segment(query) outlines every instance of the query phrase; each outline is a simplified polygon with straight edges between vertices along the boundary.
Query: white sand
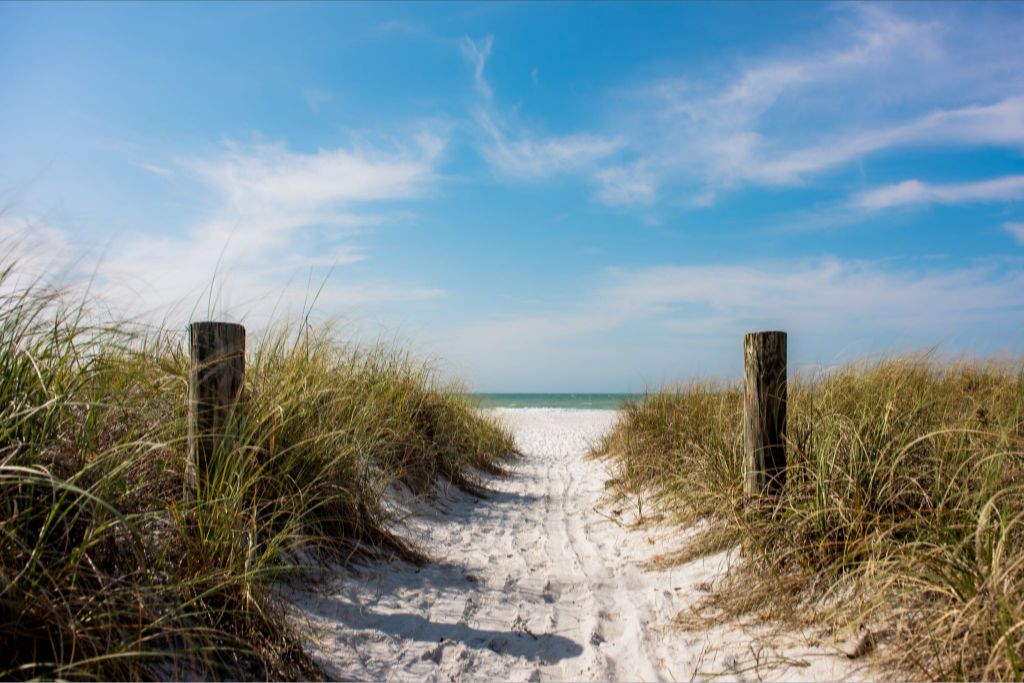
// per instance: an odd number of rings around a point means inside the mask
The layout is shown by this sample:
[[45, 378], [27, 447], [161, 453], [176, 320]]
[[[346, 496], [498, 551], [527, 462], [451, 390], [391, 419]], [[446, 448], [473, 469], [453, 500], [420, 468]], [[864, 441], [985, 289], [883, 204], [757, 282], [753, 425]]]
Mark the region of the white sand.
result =
[[590, 444], [614, 423], [615, 412], [541, 409], [499, 409], [494, 412], [509, 424], [526, 456], [510, 478], [490, 480], [493, 495], [484, 500], [451, 491], [411, 520], [406, 533], [440, 561], [419, 570], [399, 562], [364, 569], [357, 577], [345, 570], [314, 594], [288, 591], [311, 651], [333, 678], [387, 680], [684, 680], [715, 678], [730, 680], [833, 680], [865, 677], [821, 629], [814, 633], [768, 632], [764, 626], [733, 625], [695, 634], [673, 630], [669, 622], [719, 580], [733, 555], [725, 553], [663, 571], [645, 570], [642, 562], [679, 544], [679, 530], [627, 528], [632, 512], [604, 502], [607, 473], [602, 464], [582, 459]]

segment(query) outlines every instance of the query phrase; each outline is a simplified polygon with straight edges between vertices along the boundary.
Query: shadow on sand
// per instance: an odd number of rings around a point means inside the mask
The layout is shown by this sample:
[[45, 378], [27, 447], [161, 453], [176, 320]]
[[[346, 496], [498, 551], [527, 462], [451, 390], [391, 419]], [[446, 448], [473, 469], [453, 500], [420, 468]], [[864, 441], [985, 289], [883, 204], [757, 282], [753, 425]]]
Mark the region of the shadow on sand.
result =
[[[419, 615], [408, 613], [381, 614], [362, 610], [355, 623], [347, 624], [356, 629], [373, 629], [399, 638], [442, 646], [450, 643], [461, 643], [468, 647], [476, 649], [489, 649], [497, 653], [514, 657], [519, 657], [541, 664], [549, 664], [580, 655], [583, 651], [582, 646], [569, 638], [554, 634], [534, 634], [525, 629], [519, 630], [503, 630], [475, 628], [463, 623], [440, 623], [431, 621]], [[346, 622], [344, 605], [342, 609], [325, 609], [334, 617]], [[424, 658], [440, 659], [442, 647], [424, 652]]]

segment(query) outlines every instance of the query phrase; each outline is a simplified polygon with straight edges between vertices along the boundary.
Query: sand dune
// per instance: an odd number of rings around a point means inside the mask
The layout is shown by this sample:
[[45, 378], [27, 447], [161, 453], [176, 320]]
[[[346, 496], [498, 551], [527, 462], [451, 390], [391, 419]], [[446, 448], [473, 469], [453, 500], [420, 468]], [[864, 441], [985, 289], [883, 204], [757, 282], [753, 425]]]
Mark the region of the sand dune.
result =
[[312, 592], [287, 591], [314, 655], [334, 678], [388, 680], [685, 680], [711, 678], [731, 680], [834, 680], [865, 677], [823, 630], [801, 633], [767, 631], [765, 625], [735, 625], [699, 633], [681, 632], [670, 627], [673, 617], [718, 581], [733, 557], [728, 552], [662, 571], [650, 571], [642, 565], [655, 554], [668, 551], [682, 540], [677, 529], [632, 527], [636, 511], [604, 501], [607, 474], [601, 464], [583, 460], [589, 444], [613, 424], [614, 411], [532, 409], [496, 409], [496, 413], [511, 426], [525, 455], [510, 478], [490, 480], [491, 496], [482, 500], [451, 490], [429, 505], [404, 501], [418, 513], [408, 521], [408, 533], [440, 561], [421, 570], [398, 562], [340, 574]]

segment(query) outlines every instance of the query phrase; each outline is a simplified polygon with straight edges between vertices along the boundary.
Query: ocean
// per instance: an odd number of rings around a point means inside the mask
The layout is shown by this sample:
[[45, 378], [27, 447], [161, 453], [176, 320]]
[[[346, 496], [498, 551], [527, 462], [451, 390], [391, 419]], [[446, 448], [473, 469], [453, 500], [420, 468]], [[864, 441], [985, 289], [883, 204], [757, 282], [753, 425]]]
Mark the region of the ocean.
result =
[[573, 393], [473, 393], [468, 396], [478, 401], [481, 407], [486, 408], [502, 407], [509, 408], [552, 408], [575, 409], [597, 409], [614, 410], [620, 408], [624, 402], [641, 398], [642, 394]]

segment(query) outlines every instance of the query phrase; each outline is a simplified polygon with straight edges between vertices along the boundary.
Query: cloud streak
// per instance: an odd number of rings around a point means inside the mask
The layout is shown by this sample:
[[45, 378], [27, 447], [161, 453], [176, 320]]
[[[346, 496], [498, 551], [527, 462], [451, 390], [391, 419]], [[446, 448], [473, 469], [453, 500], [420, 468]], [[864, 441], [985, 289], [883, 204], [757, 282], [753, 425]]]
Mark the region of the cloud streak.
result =
[[489, 346], [531, 348], [557, 341], [653, 323], [680, 333], [731, 337], [753, 327], [778, 325], [832, 332], [851, 332], [866, 337], [881, 331], [913, 330], [917, 333], [938, 334], [953, 332], [966, 321], [1010, 312], [1017, 317], [1024, 315], [1024, 271], [1002, 272], [992, 267], [972, 267], [949, 270], [897, 270], [879, 263], [828, 259], [815, 261], [739, 266], [666, 266], [632, 269], [610, 268], [605, 274], [605, 283], [568, 310], [554, 310], [542, 315], [508, 316], [473, 324], [458, 335], [468, 347]]
[[487, 61], [491, 54], [493, 46], [493, 35], [487, 34], [478, 43], [467, 36], [463, 38], [460, 46], [463, 54], [473, 67], [474, 71], [474, 82], [477, 90], [487, 100], [492, 99], [493, 95], [491, 88], [484, 76], [484, 71]]
[[1003, 228], [1015, 239], [1018, 244], [1024, 245], [1024, 222], [1007, 222], [1003, 224]]
[[595, 162], [607, 157], [623, 147], [623, 142], [620, 138], [583, 133], [560, 136], [544, 136], [512, 122], [495, 107], [492, 88], [484, 77], [484, 70], [493, 47], [493, 36], [488, 35], [478, 43], [465, 36], [460, 46], [465, 57], [473, 66], [475, 87], [483, 101], [474, 108], [473, 119], [479, 132], [477, 147], [482, 157], [505, 176], [520, 179], [544, 179], [556, 174], [578, 171], [592, 167]]
[[590, 167], [595, 162], [612, 154], [623, 146], [621, 140], [586, 134], [579, 134], [557, 137], [542, 137], [519, 130], [511, 130], [507, 124], [502, 124], [490, 113], [480, 109], [476, 117], [477, 122], [486, 135], [487, 143], [480, 148], [482, 155], [496, 168], [506, 175], [522, 179], [543, 179], [559, 173], [571, 172]]
[[[793, 366], [837, 362], [846, 352], [857, 358], [870, 351], [893, 353], [948, 343], [947, 350], [977, 348], [976, 343], [1011, 339], [1024, 321], [1024, 271], [992, 264], [945, 269], [831, 258], [741, 265], [663, 266], [606, 269], [592, 288], [565, 306], [530, 306], [530, 310], [482, 319], [454, 330], [438, 344], [448, 358], [468, 369], [484, 386], [500, 386], [504, 390], [606, 390], [610, 387], [640, 389], [690, 375], [735, 377], [741, 358], [739, 341], [744, 333], [757, 329], [785, 329], [793, 335]], [[983, 339], [970, 338], [972, 330], [984, 330]]]
[[[880, 67], [892, 67], [887, 77], [899, 82], [911, 80], [912, 69], [901, 75], [904, 59], [910, 62], [941, 51], [928, 25], [917, 27], [876, 10], [867, 18], [882, 27], [863, 28], [858, 43], [839, 52], [811, 55], [803, 59], [750, 67], [720, 92], [702, 96], [688, 83], [666, 81], [648, 90], [654, 118], [642, 125], [653, 132], [654, 147], [638, 149], [638, 157], [645, 160], [645, 173], [657, 172], [662, 178], [717, 191], [745, 185], [786, 186], [803, 184], [815, 175], [841, 168], [868, 156], [904, 147], [957, 146], [991, 146], [1024, 149], [1024, 97], [1010, 95], [985, 104], [933, 108], [908, 119], [905, 114], [884, 113], [895, 104], [873, 103], [881, 112], [871, 124], [847, 119], [839, 106], [813, 120], [813, 124], [794, 127], [787, 119], [807, 105], [815, 106], [817, 92], [824, 92], [826, 101], [842, 102], [851, 96], [834, 89], [846, 81], [850, 94], [863, 97]], [[907, 83], [907, 100], [914, 102], [912, 83]], [[888, 122], [897, 117], [905, 118], [901, 123]], [[918, 101], [917, 107], [929, 107], [925, 101]], [[851, 108], [864, 110], [863, 104]]]
[[[117, 239], [104, 249], [90, 270], [83, 261], [71, 275], [81, 281], [92, 277], [96, 291], [117, 314], [177, 321], [189, 315], [195, 306], [224, 319], [266, 320], [272, 310], [282, 315], [297, 314], [323, 281], [319, 303], [331, 313], [366, 304], [433, 299], [446, 295], [441, 289], [372, 278], [354, 279], [345, 267], [368, 259], [368, 252], [353, 239], [361, 232], [404, 217], [400, 214], [368, 211], [367, 207], [419, 198], [437, 183], [436, 165], [445, 147], [444, 139], [426, 133], [386, 148], [362, 144], [298, 154], [281, 144], [247, 146], [227, 142], [224, 150], [206, 157], [178, 159], [178, 167], [215, 196], [215, 211], [175, 235], [134, 234]], [[19, 243], [20, 261], [41, 271], [44, 256], [84, 250], [70, 233], [48, 226]], [[0, 239], [26, 231], [24, 224], [9, 217], [0, 227]], [[67, 265], [67, 258], [46, 267]]]
[[911, 179], [865, 192], [857, 196], [852, 203], [854, 207], [874, 211], [902, 206], [936, 204], [961, 204], [985, 202], [1010, 202], [1024, 199], [1024, 174], [973, 182], [946, 184], [929, 184], [916, 179]]
[[433, 179], [434, 167], [446, 141], [434, 136], [425, 134], [417, 137], [413, 145], [390, 153], [373, 148], [351, 149], [328, 149], [309, 154], [292, 153], [282, 145], [259, 145], [246, 148], [231, 144], [226, 152], [213, 158], [186, 161], [200, 176], [227, 196], [235, 206], [243, 207], [254, 203], [271, 205], [283, 208], [306, 208], [344, 202], [408, 198], [416, 195]]
[[725, 75], [675, 74], [643, 84], [621, 87], [608, 103], [629, 112], [610, 118], [598, 129], [550, 137], [519, 125], [495, 106], [493, 90], [482, 74], [494, 46], [490, 36], [479, 42], [464, 38], [462, 52], [473, 66], [476, 89], [484, 98], [471, 117], [481, 134], [478, 146], [481, 155], [502, 174], [521, 179], [573, 173], [594, 183], [597, 198], [607, 205], [648, 207], [664, 200], [683, 206], [710, 206], [721, 194], [745, 187], [787, 188], [806, 185], [819, 176], [862, 163], [864, 158], [906, 148], [991, 147], [1024, 150], [1024, 81], [1011, 75], [1024, 70], [1024, 58], [1010, 44], [988, 45], [986, 32], [951, 31], [948, 24], [875, 5], [840, 7], [835, 25], [809, 38], [807, 47], [735, 62]]
[[801, 183], [809, 175], [844, 165], [869, 154], [911, 146], [999, 146], [1024, 148], [1024, 98], [1014, 97], [986, 106], [972, 106], [949, 110], [935, 111], [904, 124], [846, 136], [838, 136], [826, 143], [787, 152], [774, 158], [746, 158], [746, 172], [734, 174], [750, 181], [768, 185]]

